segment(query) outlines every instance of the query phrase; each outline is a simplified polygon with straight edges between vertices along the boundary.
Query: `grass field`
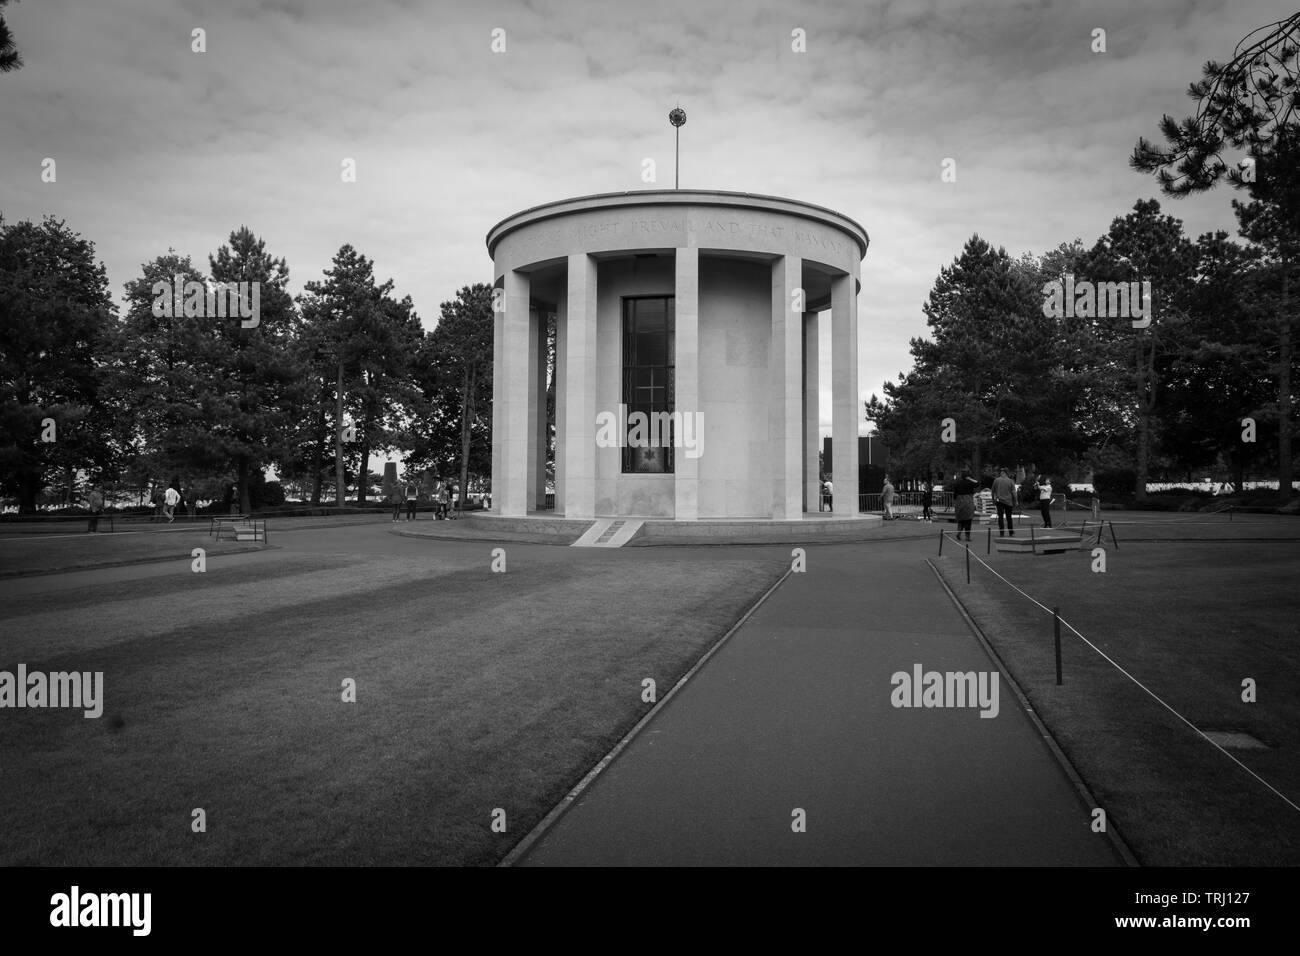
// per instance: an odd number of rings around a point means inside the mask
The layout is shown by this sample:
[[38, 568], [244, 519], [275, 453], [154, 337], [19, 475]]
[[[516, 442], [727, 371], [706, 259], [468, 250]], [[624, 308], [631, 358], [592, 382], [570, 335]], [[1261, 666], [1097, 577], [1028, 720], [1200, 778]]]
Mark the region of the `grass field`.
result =
[[[1300, 543], [1229, 539], [1294, 535], [1298, 527], [1287, 519], [1237, 519], [1232, 528], [1153, 518], [1116, 525], [1119, 549], [1105, 535], [1106, 572], [1093, 573], [1091, 550], [1048, 556], [986, 554], [978, 533], [971, 550], [1012, 583], [1048, 608], [1059, 605], [1062, 618], [1201, 731], [1248, 732], [1268, 749], [1231, 749], [1230, 753], [1292, 801], [1300, 805], [1300, 610]], [[972, 560], [972, 584], [966, 585], [963, 552], [949, 544], [936, 564], [1144, 865], [1300, 865], [1300, 813], [1177, 718], [1070, 631], [1063, 627], [1063, 686], [1055, 686], [1052, 616]], [[1257, 683], [1257, 702], [1242, 702], [1242, 681], [1250, 677]], [[1209, 528], [1226, 540], [1196, 542]], [[1167, 543], [1141, 543], [1139, 536]]]
[[[263, 545], [232, 540], [228, 535], [220, 542], [210, 533], [211, 519], [203, 518], [192, 521], [178, 519], [174, 524], [118, 521], [116, 533], [107, 533], [107, 522], [101, 523], [102, 532], [87, 535], [85, 522], [9, 523], [0, 526], [0, 578], [151, 562], [171, 559], [189, 561], [194, 547], [202, 547], [207, 554], [229, 554], [261, 550]], [[274, 546], [281, 531], [346, 526], [375, 526], [379, 519], [376, 515], [326, 517], [270, 518], [266, 525], [268, 542]]]
[[[643, 678], [654, 678], [661, 696], [784, 570], [789, 559], [750, 551], [692, 559], [677, 552], [602, 553], [600, 561], [559, 548], [510, 545], [508, 573], [492, 574], [484, 546], [400, 539], [372, 526], [334, 530], [309, 549], [310, 535], [283, 535], [283, 549], [216, 558], [203, 575], [190, 572], [188, 562], [134, 568], [117, 577], [49, 591], [57, 577], [12, 579], [0, 585], [0, 669], [103, 671], [107, 704], [100, 720], [65, 710], [7, 710], [0, 721], [0, 864], [488, 864], [501, 858], [652, 705], [641, 700]], [[343, 679], [356, 680], [357, 703], [341, 701]], [[206, 811], [207, 833], [190, 830], [195, 807]], [[492, 812], [505, 810], [507, 833], [491, 831]], [[347, 534], [371, 544], [353, 548]]]

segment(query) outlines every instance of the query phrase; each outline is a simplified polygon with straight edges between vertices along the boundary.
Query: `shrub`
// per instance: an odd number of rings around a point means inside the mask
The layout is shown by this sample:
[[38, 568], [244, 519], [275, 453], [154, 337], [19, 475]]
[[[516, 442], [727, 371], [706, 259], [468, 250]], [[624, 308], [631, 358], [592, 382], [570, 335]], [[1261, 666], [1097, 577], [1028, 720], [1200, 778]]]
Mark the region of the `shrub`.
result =
[[1094, 473], [1092, 483], [1097, 496], [1106, 499], [1128, 498], [1133, 496], [1136, 479], [1136, 472], [1130, 469], [1119, 469], [1110, 471]]
[[254, 508], [266, 506], [277, 507], [284, 505], [286, 499], [282, 484], [278, 481], [264, 482], [260, 487], [257, 499], [252, 502]]

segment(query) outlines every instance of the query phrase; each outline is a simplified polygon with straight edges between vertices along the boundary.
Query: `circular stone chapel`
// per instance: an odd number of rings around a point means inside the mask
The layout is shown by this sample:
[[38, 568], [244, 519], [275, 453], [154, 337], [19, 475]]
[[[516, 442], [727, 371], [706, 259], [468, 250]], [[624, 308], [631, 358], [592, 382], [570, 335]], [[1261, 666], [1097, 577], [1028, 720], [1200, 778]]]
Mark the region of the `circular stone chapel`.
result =
[[733, 192], [681, 189], [601, 194], [552, 202], [512, 214], [489, 230], [486, 243], [494, 265], [494, 336], [492, 506], [496, 516], [525, 516], [546, 506], [548, 352], [554, 347], [555, 517], [570, 518], [633, 517], [690, 521], [709, 519], [801, 519], [804, 512], [818, 512], [818, 321], [830, 311], [834, 517], [858, 516], [858, 426], [859, 420], [857, 294], [869, 238], [860, 224], [832, 210], [790, 199]]

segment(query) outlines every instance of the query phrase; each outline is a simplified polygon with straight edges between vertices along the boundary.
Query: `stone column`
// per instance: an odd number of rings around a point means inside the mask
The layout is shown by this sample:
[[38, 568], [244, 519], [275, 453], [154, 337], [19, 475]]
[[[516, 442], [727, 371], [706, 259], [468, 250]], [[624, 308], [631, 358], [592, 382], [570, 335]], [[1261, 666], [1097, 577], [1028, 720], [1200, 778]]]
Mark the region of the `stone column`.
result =
[[496, 361], [494, 380], [494, 465], [492, 485], [494, 503], [502, 516], [522, 516], [526, 514], [529, 494], [529, 403], [530, 357], [529, 276], [510, 269], [503, 277], [503, 312], [497, 316], [494, 349]]
[[803, 506], [803, 383], [802, 376], [803, 314], [802, 291], [802, 258], [784, 255], [771, 264], [771, 327], [769, 357], [769, 446], [771, 458], [771, 517], [775, 519], [794, 519], [801, 517]]
[[[699, 250], [693, 246], [676, 249], [675, 262], [675, 381], [674, 410], [681, 413], [685, 429], [685, 416], [701, 412], [699, 369]], [[674, 465], [675, 519], [680, 520], [696, 520], [699, 516], [699, 489], [700, 461], [710, 452], [707, 437], [708, 421], [703, 415], [694, 419], [701, 424], [696, 436], [700, 457], [688, 457], [685, 447], [674, 449]]]
[[546, 314], [541, 308], [534, 308], [530, 310], [528, 397], [529, 405], [529, 508], [542, 509], [545, 503], [547, 430], [546, 386], [547, 382], [547, 357]]
[[567, 518], [593, 518], [595, 507], [596, 453], [597, 322], [597, 261], [586, 254], [569, 255], [565, 313], [564, 376], [557, 380], [557, 388], [564, 389], [564, 513]]
[[566, 406], [566, 361], [567, 288], [561, 287], [557, 295], [555, 343], [555, 488], [555, 511], [557, 515], [563, 514], [566, 508], [565, 487], [566, 464], [565, 460], [566, 436], [565, 410]]
[[817, 513], [820, 508], [820, 479], [819, 456], [820, 439], [819, 404], [819, 322], [817, 312], [804, 312], [803, 319], [803, 456], [804, 480], [804, 505], [806, 512]]
[[506, 436], [504, 377], [505, 316], [504, 309], [504, 275], [495, 281], [493, 289], [493, 379], [492, 432], [490, 488], [492, 499], [492, 512], [501, 513], [501, 490], [504, 480], [504, 440]]
[[837, 516], [857, 516], [859, 487], [858, 454], [858, 423], [865, 416], [858, 394], [858, 344], [855, 278], [849, 274], [832, 279], [832, 367], [833, 509]]

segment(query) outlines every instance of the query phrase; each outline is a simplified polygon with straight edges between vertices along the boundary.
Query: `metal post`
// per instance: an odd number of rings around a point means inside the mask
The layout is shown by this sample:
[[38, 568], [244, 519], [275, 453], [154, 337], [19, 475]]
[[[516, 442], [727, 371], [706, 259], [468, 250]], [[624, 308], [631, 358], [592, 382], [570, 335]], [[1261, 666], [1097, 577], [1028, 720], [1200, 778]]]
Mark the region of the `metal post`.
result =
[[[1118, 544], [1113, 527], [1113, 522], [1108, 522], [1112, 538], [1112, 541], [1117, 551], [1118, 549]], [[1100, 541], [1100, 534], [1099, 536], [1099, 543]]]
[[988, 533], [987, 538], [987, 543], [986, 554], [991, 555], [991, 525], [987, 530]]
[[941, 529], [940, 535], [939, 556], [942, 556], [944, 537], [945, 539], [945, 532]]
[[1062, 670], [1060, 629], [1059, 606], [1053, 608], [1056, 675], [1056, 682], [1057, 686], [1062, 686]]
[[675, 127], [675, 189], [679, 188], [679, 149], [680, 127]]
[[965, 548], [966, 562], [966, 576], [967, 584], [970, 584], [970, 548], [968, 542]]
[[1031, 535], [1031, 549], [1034, 555], [1037, 555], [1036, 546], [1036, 541], [1034, 531], [1034, 526], [1030, 525]]

